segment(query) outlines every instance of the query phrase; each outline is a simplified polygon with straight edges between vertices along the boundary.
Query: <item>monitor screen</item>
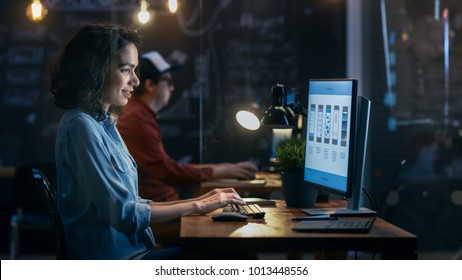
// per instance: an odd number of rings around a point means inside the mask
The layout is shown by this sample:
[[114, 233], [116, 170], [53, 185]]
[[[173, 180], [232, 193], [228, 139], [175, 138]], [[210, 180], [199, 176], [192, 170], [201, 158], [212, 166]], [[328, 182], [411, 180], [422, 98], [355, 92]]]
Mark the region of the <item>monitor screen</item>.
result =
[[328, 193], [339, 195], [347, 198], [347, 208], [313, 209], [304, 209], [305, 212], [311, 215], [322, 214], [328, 214], [340, 216], [363, 216], [376, 215], [375, 211], [360, 206], [366, 155], [370, 108], [371, 102], [366, 98], [357, 94], [357, 79], [327, 79], [323, 80], [309, 80], [306, 143], [304, 175], [304, 179], [308, 186], [322, 190]]
[[353, 79], [330, 79], [328, 80], [310, 80], [308, 92], [308, 104], [305, 166], [304, 171], [304, 177], [305, 181], [327, 191], [328, 192], [347, 197], [351, 195], [351, 188], [353, 176], [355, 123], [356, 115], [357, 91], [357, 81]]

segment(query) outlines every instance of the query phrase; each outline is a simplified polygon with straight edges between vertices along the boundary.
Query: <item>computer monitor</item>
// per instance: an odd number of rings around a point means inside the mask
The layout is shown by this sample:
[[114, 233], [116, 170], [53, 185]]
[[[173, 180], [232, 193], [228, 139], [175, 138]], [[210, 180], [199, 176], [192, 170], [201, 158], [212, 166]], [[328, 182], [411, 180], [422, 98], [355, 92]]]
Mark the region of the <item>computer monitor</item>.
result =
[[309, 81], [308, 95], [305, 163], [304, 178], [307, 187], [316, 188], [325, 192], [347, 198], [347, 208], [320, 208], [304, 209], [305, 212], [311, 215], [326, 214], [341, 216], [354, 216], [375, 215], [375, 211], [361, 207], [361, 193], [363, 185], [363, 180], [366, 155], [370, 108], [370, 101], [366, 98], [357, 94], [357, 79], [317, 79]]

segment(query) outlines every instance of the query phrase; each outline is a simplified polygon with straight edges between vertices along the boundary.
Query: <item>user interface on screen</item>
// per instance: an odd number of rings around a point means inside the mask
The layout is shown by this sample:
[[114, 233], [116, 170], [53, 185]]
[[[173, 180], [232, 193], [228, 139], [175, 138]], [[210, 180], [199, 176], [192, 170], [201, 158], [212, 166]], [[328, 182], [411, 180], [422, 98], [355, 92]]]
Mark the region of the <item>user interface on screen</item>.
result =
[[353, 127], [352, 121], [356, 115], [355, 112], [356, 106], [353, 102], [357, 97], [355, 80], [339, 79], [341, 80], [310, 80], [308, 94], [308, 104], [306, 146], [306, 151], [304, 175], [305, 181], [330, 189], [339, 194], [346, 194], [353, 163], [351, 152]]

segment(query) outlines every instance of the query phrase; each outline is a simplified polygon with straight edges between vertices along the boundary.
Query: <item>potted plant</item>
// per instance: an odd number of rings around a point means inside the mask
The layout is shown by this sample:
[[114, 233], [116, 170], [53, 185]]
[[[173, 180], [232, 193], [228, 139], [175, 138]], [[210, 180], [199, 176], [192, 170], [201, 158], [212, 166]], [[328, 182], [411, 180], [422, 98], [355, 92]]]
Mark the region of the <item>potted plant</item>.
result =
[[313, 207], [318, 193], [316, 189], [310, 187], [305, 183], [304, 178], [305, 152], [306, 143], [303, 139], [294, 138], [292, 139], [284, 140], [280, 142], [276, 149], [276, 155], [279, 167], [280, 166], [283, 191], [287, 207]]

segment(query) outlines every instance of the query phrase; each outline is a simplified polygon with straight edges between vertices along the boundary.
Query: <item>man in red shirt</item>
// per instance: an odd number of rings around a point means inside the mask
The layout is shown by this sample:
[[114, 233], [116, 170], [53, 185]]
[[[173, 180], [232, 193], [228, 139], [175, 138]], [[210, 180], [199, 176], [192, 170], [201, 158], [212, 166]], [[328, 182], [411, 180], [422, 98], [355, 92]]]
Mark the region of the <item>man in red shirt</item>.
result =
[[124, 108], [124, 114], [119, 119], [117, 123], [118, 128], [131, 154], [138, 165], [139, 181], [139, 193], [141, 197], [155, 201], [174, 201], [180, 199], [175, 188], [180, 187], [189, 187], [197, 185], [201, 182], [216, 178], [230, 178], [253, 179], [258, 169], [252, 162], [225, 163], [217, 164], [186, 164], [178, 163], [168, 155], [164, 148], [161, 131], [158, 121], [159, 111], [167, 106], [174, 89], [171, 72], [179, 66], [171, 66], [157, 51], [152, 51], [143, 55], [139, 61], [140, 77], [140, 85], [135, 91], [134, 96]]

